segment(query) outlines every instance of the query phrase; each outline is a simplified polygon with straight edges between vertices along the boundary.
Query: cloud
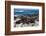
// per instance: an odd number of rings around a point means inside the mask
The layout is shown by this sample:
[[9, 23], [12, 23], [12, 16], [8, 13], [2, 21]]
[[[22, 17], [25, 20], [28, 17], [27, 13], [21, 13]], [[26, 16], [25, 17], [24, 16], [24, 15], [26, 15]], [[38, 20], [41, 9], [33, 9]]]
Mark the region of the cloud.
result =
[[24, 12], [24, 10], [16, 10], [16, 12]]

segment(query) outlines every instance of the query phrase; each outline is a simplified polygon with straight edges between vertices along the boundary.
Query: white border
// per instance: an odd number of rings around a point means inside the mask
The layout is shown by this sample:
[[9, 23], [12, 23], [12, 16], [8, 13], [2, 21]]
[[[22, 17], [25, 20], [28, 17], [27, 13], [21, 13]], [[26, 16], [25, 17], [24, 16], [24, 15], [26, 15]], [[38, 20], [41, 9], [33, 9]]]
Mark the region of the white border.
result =
[[[28, 6], [16, 5], [11, 5], [11, 31], [22, 31], [33, 30], [42, 30], [42, 7], [40, 6]], [[14, 20], [14, 8], [21, 8], [26, 9], [24, 8], [28, 9], [26, 8], [31, 9], [39, 9], [39, 26], [35, 27], [34, 25], [34, 27], [30, 27], [18, 28], [14, 28], [14, 22], [13, 24]]]

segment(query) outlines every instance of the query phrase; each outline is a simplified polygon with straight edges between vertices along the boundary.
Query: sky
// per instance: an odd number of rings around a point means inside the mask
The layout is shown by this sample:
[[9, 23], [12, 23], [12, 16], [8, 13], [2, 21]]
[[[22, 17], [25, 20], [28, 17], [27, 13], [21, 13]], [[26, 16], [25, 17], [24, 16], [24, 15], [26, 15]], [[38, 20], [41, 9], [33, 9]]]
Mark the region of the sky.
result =
[[29, 14], [30, 15], [35, 14], [39, 14], [39, 9], [22, 9], [16, 8], [18, 9], [14, 9], [14, 15], [28, 15]]

